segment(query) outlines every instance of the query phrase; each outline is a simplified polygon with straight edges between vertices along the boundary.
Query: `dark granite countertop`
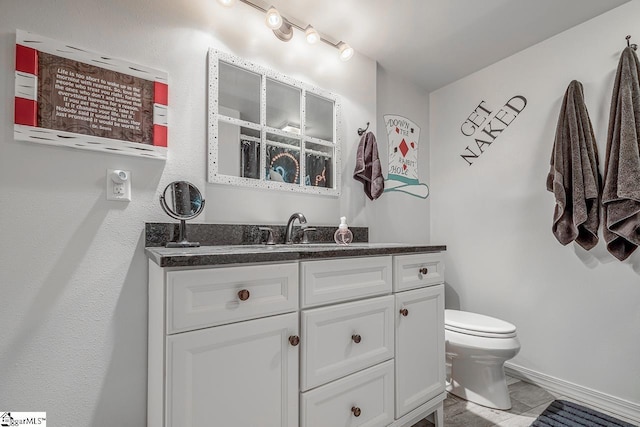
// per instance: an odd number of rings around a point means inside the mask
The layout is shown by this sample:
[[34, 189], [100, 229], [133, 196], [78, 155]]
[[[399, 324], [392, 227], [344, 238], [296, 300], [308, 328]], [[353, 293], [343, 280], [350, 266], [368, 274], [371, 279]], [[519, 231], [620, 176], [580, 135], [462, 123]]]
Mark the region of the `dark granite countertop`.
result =
[[446, 245], [423, 245], [392, 243], [353, 243], [348, 246], [339, 246], [334, 243], [311, 243], [313, 244], [273, 245], [235, 245], [203, 246], [195, 248], [179, 248], [147, 247], [145, 251], [149, 258], [161, 267], [201, 266], [228, 264], [321, 259], [357, 256], [367, 256], [438, 252], [446, 250]]

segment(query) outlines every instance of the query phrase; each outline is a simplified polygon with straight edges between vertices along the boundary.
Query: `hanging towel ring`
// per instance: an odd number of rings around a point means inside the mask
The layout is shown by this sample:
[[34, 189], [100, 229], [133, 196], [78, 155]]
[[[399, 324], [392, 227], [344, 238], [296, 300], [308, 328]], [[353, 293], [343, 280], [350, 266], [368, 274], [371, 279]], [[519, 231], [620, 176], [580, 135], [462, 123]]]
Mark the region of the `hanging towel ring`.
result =
[[362, 129], [363, 128], [358, 128], [357, 132], [359, 136], [361, 136], [367, 131], [370, 124], [370, 122], [367, 122], [366, 128]]
[[632, 48], [635, 52], [637, 49], [637, 44], [630, 44], [630, 41], [631, 35], [627, 35], [625, 38], [627, 42], [627, 46]]

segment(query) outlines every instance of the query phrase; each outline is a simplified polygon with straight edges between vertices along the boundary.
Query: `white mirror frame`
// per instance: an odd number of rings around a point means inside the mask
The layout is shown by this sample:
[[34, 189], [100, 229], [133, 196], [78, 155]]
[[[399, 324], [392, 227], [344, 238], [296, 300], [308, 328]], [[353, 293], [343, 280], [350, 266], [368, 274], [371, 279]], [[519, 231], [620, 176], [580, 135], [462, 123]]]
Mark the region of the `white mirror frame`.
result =
[[[339, 97], [327, 91], [294, 79], [282, 74], [252, 63], [241, 58], [210, 48], [208, 58], [208, 76], [209, 82], [208, 105], [208, 182], [248, 187], [262, 189], [274, 189], [301, 193], [340, 196], [341, 174], [341, 105]], [[261, 75], [260, 112], [260, 124], [251, 123], [243, 120], [232, 118], [219, 114], [218, 92], [219, 86], [219, 60]], [[219, 162], [218, 141], [218, 120], [233, 124], [261, 131], [260, 179], [247, 178], [220, 174], [218, 166]], [[292, 86], [301, 90], [301, 112], [300, 135], [290, 133], [279, 129], [266, 126], [266, 84], [267, 78]], [[301, 140], [300, 155], [301, 162], [300, 184], [284, 183], [265, 179], [266, 157], [266, 150], [267, 146], [266, 137], [267, 132], [282, 136], [295, 138]], [[306, 99], [307, 91], [334, 102], [334, 130], [332, 143], [304, 135]], [[334, 147], [333, 176], [333, 188], [309, 186], [304, 184], [306, 143], [312, 143]]]

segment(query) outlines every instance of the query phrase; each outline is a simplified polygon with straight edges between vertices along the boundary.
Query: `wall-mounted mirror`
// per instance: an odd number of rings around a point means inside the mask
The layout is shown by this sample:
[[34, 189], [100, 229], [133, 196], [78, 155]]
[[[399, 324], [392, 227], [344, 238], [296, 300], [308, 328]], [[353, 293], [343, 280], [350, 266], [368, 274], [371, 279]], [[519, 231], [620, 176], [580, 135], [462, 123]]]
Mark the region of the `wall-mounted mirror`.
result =
[[315, 194], [338, 195], [340, 183], [340, 106], [339, 99], [333, 94], [233, 56], [211, 49], [209, 53], [209, 67], [208, 182], [220, 183], [258, 188], [269, 188]]

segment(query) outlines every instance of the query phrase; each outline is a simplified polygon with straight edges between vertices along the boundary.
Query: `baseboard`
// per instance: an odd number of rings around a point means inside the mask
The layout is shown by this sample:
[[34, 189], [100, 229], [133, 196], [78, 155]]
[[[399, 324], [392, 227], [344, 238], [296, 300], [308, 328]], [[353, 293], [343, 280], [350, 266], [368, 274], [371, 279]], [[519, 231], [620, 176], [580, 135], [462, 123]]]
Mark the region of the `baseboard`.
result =
[[586, 403], [595, 407], [640, 423], [640, 404], [632, 402], [554, 377], [508, 362], [505, 362], [505, 372], [511, 376], [539, 386], [546, 389], [560, 394]]

